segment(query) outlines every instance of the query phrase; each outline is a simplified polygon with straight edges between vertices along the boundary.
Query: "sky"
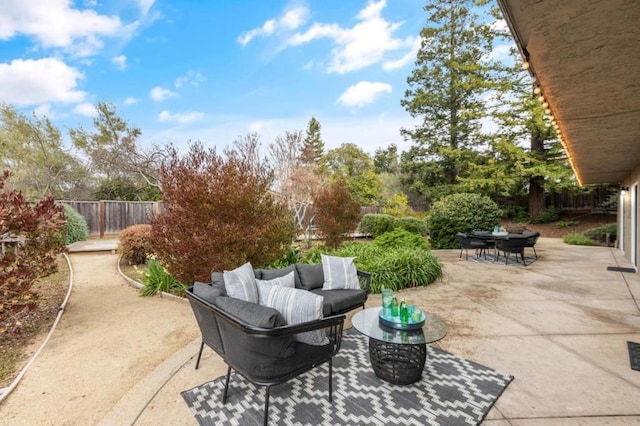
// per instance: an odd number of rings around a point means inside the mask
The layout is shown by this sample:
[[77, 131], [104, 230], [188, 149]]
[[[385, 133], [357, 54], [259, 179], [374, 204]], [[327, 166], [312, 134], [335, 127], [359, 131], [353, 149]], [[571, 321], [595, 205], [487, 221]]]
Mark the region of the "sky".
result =
[[352, 142], [369, 154], [395, 143], [402, 152], [411, 145], [400, 134], [400, 127], [413, 127], [416, 123], [400, 104], [420, 45], [420, 32], [427, 20], [423, 0], [308, 0], [292, 1], [270, 0], [1, 0], [0, 5], [0, 100], [24, 112], [47, 116], [63, 131], [80, 126], [90, 129], [96, 102], [112, 102], [120, 116], [143, 131], [140, 141], [143, 145], [171, 143], [185, 149], [189, 141], [199, 140], [206, 146], [222, 149], [248, 133], [257, 132], [264, 147], [288, 131], [305, 130], [312, 116], [320, 122], [326, 150]]

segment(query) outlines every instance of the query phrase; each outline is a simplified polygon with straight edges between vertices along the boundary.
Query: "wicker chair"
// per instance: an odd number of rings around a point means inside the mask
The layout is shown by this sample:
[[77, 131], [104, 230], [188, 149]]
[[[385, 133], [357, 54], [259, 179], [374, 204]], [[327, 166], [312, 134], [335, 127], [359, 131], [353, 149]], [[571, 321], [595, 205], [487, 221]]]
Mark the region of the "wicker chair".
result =
[[[201, 355], [205, 344], [219, 354], [228, 366], [222, 402], [226, 403], [228, 387], [232, 368], [248, 380], [256, 385], [265, 387], [264, 425], [268, 424], [269, 396], [271, 386], [283, 383], [315, 367], [328, 362], [329, 370], [329, 392], [328, 399], [332, 402], [332, 358], [340, 349], [344, 319], [345, 315], [338, 315], [295, 325], [280, 325], [276, 323], [270, 328], [254, 326], [237, 317], [241, 312], [237, 312], [233, 315], [220, 308], [218, 299], [211, 303], [194, 293], [194, 286], [185, 291], [194, 313], [202, 335], [202, 341], [196, 364], [196, 370], [199, 365]], [[315, 346], [296, 341], [294, 335], [304, 332], [326, 329], [329, 344]], [[259, 305], [241, 301], [248, 304], [246, 310], [254, 310]]]
[[522, 259], [523, 263], [525, 267], [527, 266], [526, 261], [524, 255], [524, 250], [526, 246], [528, 239], [525, 235], [517, 234], [515, 235], [509, 235], [508, 237], [500, 238], [495, 239], [495, 246], [498, 253], [497, 257], [499, 257], [499, 253], [500, 251], [504, 252], [505, 256], [505, 264], [507, 264], [509, 256], [512, 253], [516, 255], [516, 260], [518, 263], [518, 254]]
[[458, 232], [456, 236], [457, 240], [460, 245], [461, 249], [459, 258], [462, 258], [462, 253], [464, 249], [465, 253], [465, 259], [468, 260], [468, 249], [475, 249], [476, 253], [476, 258], [478, 255], [478, 251], [486, 257], [486, 250], [490, 247], [488, 241], [480, 237]]
[[527, 237], [527, 242], [525, 246], [525, 247], [529, 247], [533, 249], [536, 260], [538, 258], [537, 253], [535, 249], [535, 245], [537, 241], [540, 236], [540, 232], [524, 232], [522, 235]]

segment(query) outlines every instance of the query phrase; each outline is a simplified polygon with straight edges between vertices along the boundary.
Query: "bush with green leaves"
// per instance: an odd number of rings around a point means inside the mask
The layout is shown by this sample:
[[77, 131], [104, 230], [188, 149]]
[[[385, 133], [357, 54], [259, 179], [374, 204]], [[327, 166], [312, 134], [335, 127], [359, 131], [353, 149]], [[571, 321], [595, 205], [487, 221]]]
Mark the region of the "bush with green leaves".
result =
[[579, 225], [579, 222], [577, 221], [560, 221], [556, 223], [556, 227], [560, 229], [565, 229], [570, 227], [574, 227]]
[[66, 204], [62, 204], [64, 216], [66, 217], [64, 244], [68, 245], [78, 241], [84, 241], [88, 239], [89, 232], [87, 223], [84, 217], [72, 207]]
[[394, 216], [386, 214], [365, 214], [360, 222], [359, 227], [361, 233], [364, 234], [373, 236], [374, 238], [386, 232], [391, 231], [396, 228], [396, 219]]
[[534, 218], [531, 219], [531, 223], [536, 224], [542, 224], [547, 223], [554, 222], [559, 220], [562, 214], [562, 209], [555, 207], [549, 207], [541, 212]]
[[390, 249], [399, 248], [411, 248], [427, 250], [429, 249], [429, 245], [425, 238], [418, 234], [410, 232], [401, 228], [396, 228], [395, 230], [382, 234], [374, 239], [373, 244], [377, 247]]
[[127, 262], [131, 265], [145, 264], [149, 255], [153, 253], [151, 246], [150, 239], [152, 229], [151, 225], [145, 224], [129, 226], [120, 232], [119, 237], [118, 251]]
[[580, 233], [574, 233], [570, 233], [565, 235], [563, 239], [566, 244], [574, 245], [578, 245], [591, 246], [598, 245], [598, 242]]
[[144, 286], [140, 291], [141, 296], [151, 296], [159, 293], [164, 292], [180, 296], [184, 296], [186, 286], [178, 281], [172, 276], [167, 271], [156, 259], [149, 259], [147, 263], [147, 269], [144, 273], [142, 281]]
[[598, 227], [589, 229], [583, 232], [584, 235], [592, 239], [601, 243], [605, 243], [607, 239], [607, 234], [609, 234], [609, 240], [612, 241], [617, 239], [617, 223], [611, 223]]
[[425, 220], [414, 217], [401, 217], [396, 220], [396, 228], [400, 228], [412, 233], [417, 234], [424, 236], [428, 235], [428, 229], [427, 224]]
[[470, 232], [476, 230], [491, 230], [499, 223], [502, 213], [499, 207], [487, 196], [469, 193], [461, 193], [447, 196], [434, 203], [427, 219], [427, 224], [429, 231], [431, 247], [435, 249], [459, 248], [456, 238], [457, 232]]

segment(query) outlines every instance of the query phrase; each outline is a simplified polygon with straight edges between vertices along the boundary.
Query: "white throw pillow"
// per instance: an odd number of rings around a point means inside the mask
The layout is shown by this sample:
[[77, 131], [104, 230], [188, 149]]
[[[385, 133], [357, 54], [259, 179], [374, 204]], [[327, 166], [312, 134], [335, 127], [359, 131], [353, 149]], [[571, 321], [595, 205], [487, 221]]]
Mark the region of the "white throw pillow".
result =
[[354, 263], [355, 257], [346, 257], [328, 256], [323, 254], [321, 256], [324, 279], [323, 290], [350, 289], [359, 290], [360, 286], [357, 274], [357, 269]]
[[256, 283], [262, 283], [280, 286], [290, 288], [295, 288], [295, 281], [294, 272], [290, 272], [290, 273], [281, 277], [277, 277], [269, 280], [256, 279]]
[[251, 264], [248, 262], [243, 265], [231, 271], [223, 271], [223, 275], [226, 292], [228, 296], [254, 303], [258, 303], [259, 300], [254, 272]]
[[[268, 284], [264, 282], [257, 282], [260, 304], [278, 310], [283, 316], [288, 325], [303, 323], [323, 318], [323, 297], [304, 290]], [[306, 344], [322, 346], [328, 343], [325, 330], [321, 329], [295, 335], [295, 339]]]

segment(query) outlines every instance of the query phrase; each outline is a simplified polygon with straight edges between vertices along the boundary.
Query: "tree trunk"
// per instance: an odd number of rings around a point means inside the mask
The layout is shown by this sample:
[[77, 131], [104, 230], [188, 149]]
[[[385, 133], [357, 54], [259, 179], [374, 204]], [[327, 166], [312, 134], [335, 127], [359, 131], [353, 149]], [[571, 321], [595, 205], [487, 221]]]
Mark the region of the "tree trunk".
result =
[[[545, 177], [539, 176], [532, 176], [529, 182], [529, 217], [534, 218], [544, 210], [545, 210], [545, 191], [542, 182]], [[530, 144], [531, 152], [536, 154], [541, 159], [545, 154], [544, 141], [540, 134], [534, 131], [531, 135]]]

